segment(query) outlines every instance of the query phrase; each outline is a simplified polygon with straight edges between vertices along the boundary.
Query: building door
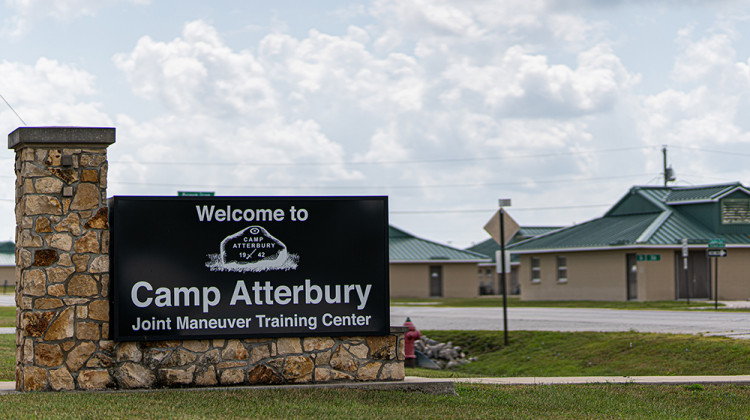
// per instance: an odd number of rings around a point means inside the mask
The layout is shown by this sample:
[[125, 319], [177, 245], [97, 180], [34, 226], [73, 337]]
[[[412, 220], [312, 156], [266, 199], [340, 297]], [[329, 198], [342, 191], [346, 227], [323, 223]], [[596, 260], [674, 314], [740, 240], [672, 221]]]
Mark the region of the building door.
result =
[[688, 297], [692, 299], [707, 299], [711, 297], [710, 274], [709, 276], [710, 265], [704, 251], [690, 251], [688, 255], [688, 267], [687, 272], [684, 268], [683, 258], [681, 252], [676, 252], [675, 259], [676, 299], [687, 299]]
[[442, 266], [430, 266], [430, 281], [429, 285], [430, 289], [430, 297], [443, 297], [443, 287]]
[[626, 255], [626, 262], [627, 272], [626, 276], [627, 280], [627, 300], [638, 300], [637, 283], [637, 263], [636, 254], [631, 253]]

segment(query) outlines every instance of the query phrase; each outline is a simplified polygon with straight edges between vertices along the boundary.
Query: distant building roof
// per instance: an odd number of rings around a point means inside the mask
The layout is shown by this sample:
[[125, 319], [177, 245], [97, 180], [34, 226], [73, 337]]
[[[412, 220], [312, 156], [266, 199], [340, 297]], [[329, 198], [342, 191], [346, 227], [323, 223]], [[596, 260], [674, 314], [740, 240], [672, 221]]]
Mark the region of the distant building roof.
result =
[[[521, 227], [514, 237], [510, 240], [509, 245], [534, 237], [556, 231], [561, 229], [563, 227], [539, 226], [532, 227]], [[496, 261], [495, 256], [496, 251], [500, 250], [500, 246], [495, 240], [491, 238], [465, 249], [468, 251], [474, 252], [485, 255], [494, 263]], [[511, 252], [511, 261], [514, 262], [520, 261], [518, 255]]]
[[488, 257], [479, 253], [459, 249], [420, 238], [392, 226], [389, 226], [389, 254], [390, 262], [428, 262], [432, 261], [437, 262], [476, 262], [476, 263], [489, 261]]
[[0, 266], [15, 266], [15, 246], [14, 242], [10, 241], [0, 242]]
[[[692, 244], [706, 244], [711, 239], [723, 239], [727, 245], [750, 246], [750, 191], [738, 183], [729, 184], [691, 187], [669, 187], [635, 186], [600, 218], [545, 234], [510, 245], [512, 252], [520, 253], [549, 250], [567, 250], [598, 249], [618, 247], [667, 246], [679, 246], [685, 237]], [[719, 204], [720, 200], [727, 197], [738, 198], [745, 204], [740, 203], [738, 209], [730, 209], [733, 213], [727, 213]], [[726, 213], [744, 220], [736, 224], [722, 223], [721, 219]]]

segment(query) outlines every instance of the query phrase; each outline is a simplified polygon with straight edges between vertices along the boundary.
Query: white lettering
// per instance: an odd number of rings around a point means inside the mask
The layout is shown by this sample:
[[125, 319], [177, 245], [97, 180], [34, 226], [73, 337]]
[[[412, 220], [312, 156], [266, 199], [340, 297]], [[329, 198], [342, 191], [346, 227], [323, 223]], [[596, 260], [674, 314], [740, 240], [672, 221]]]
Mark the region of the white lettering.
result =
[[200, 222], [207, 221], [211, 222], [212, 218], [215, 205], [214, 207], [213, 205], [209, 208], [205, 205], [203, 206], [196, 206], [196, 209], [198, 214], [198, 218]]
[[144, 288], [149, 291], [153, 290], [151, 284], [144, 281], [140, 281], [135, 284], [131, 290], [131, 299], [134, 304], [138, 307], [142, 308], [147, 307], [151, 304], [152, 300], [150, 297], [143, 301], [139, 300], [138, 295], [138, 291], [140, 288]]
[[[220, 301], [220, 292], [218, 288], [214, 287], [210, 287], [206, 288], [204, 286], [203, 290], [203, 294], [202, 298], [203, 304], [203, 312], [206, 313], [208, 312], [208, 306], [216, 306]], [[209, 298], [209, 294], [213, 294], [214, 298], [213, 299]]]
[[[312, 285], [310, 279], [305, 279], [305, 304], [318, 304], [322, 299], [322, 291], [320, 287], [316, 285]], [[312, 298], [312, 293], [310, 292], [315, 292], [316, 296], [315, 298]]]
[[230, 306], [234, 306], [238, 300], [243, 300], [246, 305], [252, 305], [252, 301], [250, 297], [244, 281], [239, 279], [236, 284], [230, 303]]
[[357, 307], [358, 310], [362, 310], [366, 305], [372, 286], [371, 284], [367, 284], [364, 293], [363, 293], [361, 289], [361, 285], [356, 285], [356, 290], [360, 300], [360, 304]]

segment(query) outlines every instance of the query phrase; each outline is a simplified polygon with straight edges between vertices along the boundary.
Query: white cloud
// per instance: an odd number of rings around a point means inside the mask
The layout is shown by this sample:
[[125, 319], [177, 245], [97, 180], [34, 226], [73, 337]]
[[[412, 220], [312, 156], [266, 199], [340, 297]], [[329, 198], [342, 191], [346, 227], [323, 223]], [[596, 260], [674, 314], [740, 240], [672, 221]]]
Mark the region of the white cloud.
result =
[[38, 20], [48, 18], [60, 21], [68, 21], [83, 17], [94, 17], [101, 9], [123, 1], [136, 4], [147, 4], [151, 0], [4, 0], [12, 15], [4, 19], [1, 33], [14, 38], [25, 35]]
[[[101, 109], [102, 105], [96, 102], [86, 100], [96, 93], [94, 76], [83, 70], [45, 58], [39, 58], [34, 65], [29, 65], [4, 61], [0, 63], [0, 74], [4, 75], [0, 83], [0, 91], [27, 124], [32, 125], [107, 125], [112, 123]], [[3, 110], [0, 114], [5, 122], [11, 125], [20, 125], [18, 119], [3, 105]]]
[[444, 75], [455, 86], [442, 97], [447, 100], [465, 100], [459, 89], [470, 91], [483, 97], [484, 103], [507, 115], [534, 117], [555, 116], [573, 116], [607, 111], [613, 106], [619, 93], [627, 90], [637, 81], [637, 77], [628, 73], [615, 54], [604, 44], [578, 54], [578, 67], [574, 69], [564, 65], [550, 65], [546, 56], [527, 54], [522, 47], [512, 47], [488, 66], [476, 66], [470, 63], [468, 58], [449, 67]]
[[683, 83], [706, 80], [710, 77], [722, 77], [725, 70], [730, 70], [736, 60], [736, 53], [732, 45], [731, 35], [724, 33], [713, 34], [696, 41], [690, 40], [690, 30], [683, 30], [679, 35], [678, 42], [682, 50], [676, 59], [672, 77], [677, 81]]
[[223, 44], [214, 28], [200, 20], [185, 24], [181, 38], [177, 38], [170, 42], [157, 42], [148, 37], [141, 38], [131, 53], [114, 55], [115, 64], [124, 72], [138, 95], [148, 99], [159, 99], [172, 112], [183, 114], [199, 113], [209, 115], [223, 115], [234, 116], [241, 114], [257, 118], [275, 107], [275, 97], [262, 68], [252, 54], [244, 51], [235, 53]]

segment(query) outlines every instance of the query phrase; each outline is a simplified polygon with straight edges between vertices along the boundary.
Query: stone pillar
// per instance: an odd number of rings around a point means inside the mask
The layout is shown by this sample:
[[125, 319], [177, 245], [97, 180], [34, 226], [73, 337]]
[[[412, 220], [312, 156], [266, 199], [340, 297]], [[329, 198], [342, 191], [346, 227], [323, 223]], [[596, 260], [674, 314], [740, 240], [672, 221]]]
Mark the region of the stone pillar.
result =
[[21, 127], [8, 136], [8, 147], [15, 150], [16, 196], [16, 389], [20, 391], [43, 390], [100, 389], [109, 386], [113, 381], [107, 369], [111, 363], [113, 344], [109, 339], [109, 238], [106, 188], [107, 172], [107, 147], [115, 141], [115, 128], [45, 127]]

